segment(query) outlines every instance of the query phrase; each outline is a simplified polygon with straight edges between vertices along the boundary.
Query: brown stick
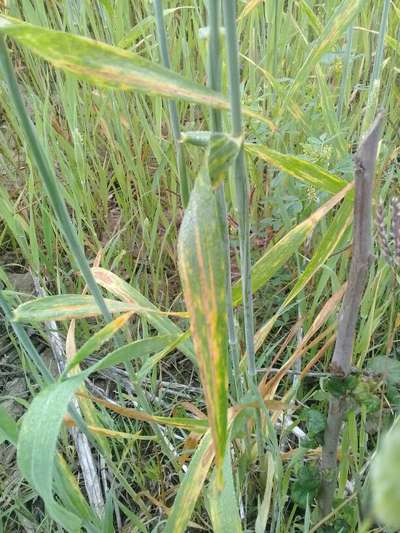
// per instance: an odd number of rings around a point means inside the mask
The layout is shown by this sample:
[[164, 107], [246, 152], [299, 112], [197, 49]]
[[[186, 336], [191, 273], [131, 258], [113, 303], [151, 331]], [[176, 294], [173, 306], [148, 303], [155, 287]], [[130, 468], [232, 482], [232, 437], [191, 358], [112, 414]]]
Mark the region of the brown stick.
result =
[[[357, 320], [361, 301], [372, 257], [372, 197], [376, 158], [381, 135], [384, 113], [380, 111], [371, 127], [362, 140], [354, 159], [356, 195], [354, 209], [352, 256], [348, 284], [339, 316], [337, 337], [331, 365], [332, 374], [340, 378], [345, 378], [351, 370], [353, 347]], [[336, 486], [337, 470], [337, 450], [340, 431], [346, 410], [346, 396], [336, 397], [330, 399], [328, 416], [321, 461], [322, 482], [319, 500], [320, 509], [323, 517], [331, 511]]]

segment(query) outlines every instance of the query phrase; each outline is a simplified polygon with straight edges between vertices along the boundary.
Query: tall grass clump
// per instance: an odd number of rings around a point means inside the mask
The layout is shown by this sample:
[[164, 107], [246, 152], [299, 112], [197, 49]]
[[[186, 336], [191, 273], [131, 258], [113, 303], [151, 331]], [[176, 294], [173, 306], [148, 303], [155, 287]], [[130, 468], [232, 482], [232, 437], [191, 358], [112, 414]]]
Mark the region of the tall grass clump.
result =
[[[9, 0], [0, 13], [0, 52], [2, 107], [0, 163], [5, 180], [0, 186], [0, 307], [6, 342], [0, 346], [5, 367], [0, 410], [0, 451], [3, 462], [0, 524], [5, 531], [219, 531], [374, 531], [382, 525], [397, 527], [395, 480], [383, 474], [398, 467], [389, 442], [396, 442], [399, 387], [399, 198], [398, 173], [398, 7], [389, 1], [351, 0], [316, 2], [193, 0], [184, 5], [158, 0], [131, 3], [106, 1], [52, 3]], [[27, 275], [32, 284], [21, 286]]]

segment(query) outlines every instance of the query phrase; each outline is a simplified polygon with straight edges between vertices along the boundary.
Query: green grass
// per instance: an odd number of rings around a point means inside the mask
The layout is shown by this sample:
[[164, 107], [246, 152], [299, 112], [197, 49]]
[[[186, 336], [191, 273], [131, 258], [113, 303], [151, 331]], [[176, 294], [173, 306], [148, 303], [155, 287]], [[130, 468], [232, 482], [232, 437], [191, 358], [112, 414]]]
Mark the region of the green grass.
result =
[[[248, 403], [229, 425], [228, 455], [218, 457], [226, 488], [219, 493], [208, 431], [200, 442], [186, 429], [126, 416], [129, 411], [113, 412], [110, 407], [80, 399], [81, 418], [70, 412], [89, 439], [106, 501], [105, 515], [99, 518], [88, 503], [77, 452], [69, 431], [55, 423], [53, 443], [67, 463], [53, 455], [47, 499], [40, 476], [31, 479], [15, 460], [16, 426], [0, 410], [0, 457], [8, 458], [0, 472], [0, 506], [3, 531], [58, 531], [51, 499], [80, 518], [88, 531], [115, 531], [123, 524], [127, 531], [178, 531], [182, 528], [222, 531], [345, 531], [379, 531], [370, 510], [369, 466], [384, 431], [392, 424], [399, 405], [399, 379], [363, 374], [352, 410], [348, 413], [341, 435], [341, 455], [334, 513], [321, 525], [316, 500], [318, 451], [329, 398], [327, 379], [339, 301], [331, 300], [346, 280], [351, 254], [350, 198], [326, 211], [317, 223], [309, 218], [353, 178], [352, 154], [379, 106], [387, 112], [376, 175], [375, 202], [384, 201], [386, 221], [390, 227], [390, 199], [399, 194], [399, 8], [394, 1], [278, 0], [274, 2], [238, 2], [237, 32], [240, 49], [240, 101], [270, 123], [243, 116], [244, 154], [249, 182], [249, 198], [243, 212], [234, 192], [238, 185], [230, 163], [223, 163], [233, 285], [234, 325], [242, 362], [230, 366], [229, 406]], [[100, 282], [105, 297], [138, 303], [148, 311], [137, 313], [115, 338], [119, 344], [169, 334], [171, 347], [105, 368], [90, 378], [97, 397], [101, 391], [123, 408], [135, 408], [152, 416], [193, 419], [196, 408], [210, 415], [210, 400], [203, 397], [204, 374], [199, 373], [190, 339], [178, 344], [190, 324], [185, 316], [165, 316], [158, 312], [186, 310], [178, 269], [177, 238], [184, 214], [181, 175], [186, 172], [191, 191], [203, 163], [205, 149], [186, 142], [180, 147], [184, 161], [177, 157], [175, 113], [163, 96], [98, 87], [55, 68], [11, 36], [6, 41], [23, 99], [48, 165], [53, 169], [78, 240], [90, 265], [102, 248], [100, 266], [116, 274], [135, 289], [129, 289], [118, 280]], [[15, 292], [6, 274], [30, 270], [50, 295], [82, 293], [85, 282], [77, 270], [79, 265], [45, 192], [43, 183], [5, 82], [1, 78], [0, 169], [0, 278], [7, 286], [2, 295], [12, 309], [33, 296]], [[162, 63], [152, 2], [58, 2], [10, 0], [5, 13], [39, 26], [86, 36], [133, 52], [157, 65]], [[361, 308], [352, 363], [362, 372], [372, 368], [378, 355], [396, 363], [400, 355], [399, 270], [389, 267], [375, 239], [375, 254]], [[172, 71], [205, 88], [210, 67], [204, 30], [208, 23], [205, 1], [189, 0], [183, 6], [163, 1], [165, 27]], [[0, 377], [1, 397], [18, 420], [34, 399], [37, 407], [51, 388], [42, 360], [26, 335], [32, 330], [5, 320], [13, 348], [4, 349], [5, 371]], [[254, 323], [256, 380], [259, 384], [277, 354], [268, 381], [295, 353], [302, 355], [266, 399], [286, 402], [283, 422], [247, 388], [246, 349], [251, 351], [251, 319]], [[227, 111], [210, 113], [209, 107], [176, 99], [176, 111], [181, 131], [219, 131], [239, 133], [240, 126]], [[241, 264], [246, 266], [247, 224], [255, 290], [250, 324], [244, 326], [239, 279]], [[99, 318], [76, 321], [76, 341], [78, 349], [105, 325]], [[221, 39], [221, 92], [228, 97], [230, 88], [226, 37]], [[82, 370], [115, 349], [108, 339], [82, 362]], [[5, 389], [9, 363], [18, 371], [23, 390], [14, 394]], [[132, 438], [107, 437], [86, 426], [127, 433]], [[34, 325], [33, 345], [49, 335], [42, 323]], [[295, 376], [322, 350], [319, 360], [300, 381]], [[306, 432], [309, 447], [302, 446], [293, 427]], [[59, 425], [67, 409], [68, 395], [59, 408]], [[69, 323], [58, 321], [59, 333], [67, 335]], [[18, 463], [21, 467], [24, 442], [18, 442]], [[326, 315], [321, 325], [316, 320], [325, 304]], [[21, 432], [27, 446], [30, 436], [24, 424]], [[258, 420], [258, 448], [255, 427], [245, 421]], [[183, 468], [178, 462], [189, 447]], [[387, 25], [381, 22], [389, 10]]]

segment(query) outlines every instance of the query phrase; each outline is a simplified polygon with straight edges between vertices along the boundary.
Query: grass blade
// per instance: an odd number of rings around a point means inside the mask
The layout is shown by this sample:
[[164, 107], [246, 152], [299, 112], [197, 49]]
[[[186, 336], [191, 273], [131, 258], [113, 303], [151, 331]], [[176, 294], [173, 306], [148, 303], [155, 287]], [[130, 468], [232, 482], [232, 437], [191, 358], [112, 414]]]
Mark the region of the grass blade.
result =
[[[350, 183], [316, 211], [307, 219], [303, 222], [299, 224], [266, 252], [255, 264], [252, 268], [252, 291], [254, 292], [262, 288], [275, 273], [301, 245], [316, 225], [334, 206], [338, 204], [353, 187], [353, 183]], [[234, 305], [239, 305], [241, 301], [241, 279], [233, 287], [233, 301]]]
[[[136, 289], [116, 275], [111, 272], [99, 267], [96, 267], [91, 269], [96, 282], [117, 297], [128, 303], [134, 303], [149, 310], [155, 312], [148, 314], [147, 318], [150, 323], [160, 334], [175, 335], [182, 335], [182, 330], [171, 321], [167, 316], [163, 316], [156, 312], [159, 310], [145, 297]], [[193, 361], [195, 360], [194, 352], [192, 343], [187, 340], [181, 344], [180, 349], [183, 353]]]
[[217, 533], [231, 532], [234, 533], [241, 533], [242, 529], [238, 506], [238, 502], [236, 496], [229, 447], [225, 455], [223, 467], [223, 473], [225, 482], [223, 490], [219, 492], [216, 482], [215, 477], [211, 482], [208, 492], [209, 508], [209, 512], [211, 519], [213, 531]]
[[57, 503], [54, 498], [52, 489], [55, 466], [57, 440], [67, 406], [72, 398], [75, 391], [82, 383], [82, 378], [80, 374], [61, 384], [56, 383], [50, 385], [35, 397], [24, 417], [18, 440], [17, 457], [19, 469], [24, 476], [43, 499], [50, 515], [68, 531], [79, 532], [81, 525], [80, 519]]
[[245, 148], [247, 152], [257, 157], [279, 169], [319, 189], [332, 193], [337, 193], [349, 182], [325, 170], [316, 164], [305, 160], [298, 157], [281, 153], [267, 147], [253, 144], [245, 144]]
[[15, 446], [17, 444], [18, 434], [18, 430], [17, 425], [13, 418], [9, 414], [0, 403], [0, 444], [7, 440]]
[[310, 52], [299, 70], [287, 94], [287, 99], [292, 99], [299, 89], [304, 83], [311, 70], [317, 63], [324, 53], [330, 49], [337, 41], [366, 2], [366, 0], [343, 0], [338, 6], [328, 21], [321, 34], [312, 45]]
[[352, 199], [346, 198], [343, 204], [339, 209], [326, 231], [319, 245], [304, 271], [298, 279], [283, 303], [280, 311], [283, 311], [304, 288], [317, 271], [326, 261], [336, 248], [352, 220]]

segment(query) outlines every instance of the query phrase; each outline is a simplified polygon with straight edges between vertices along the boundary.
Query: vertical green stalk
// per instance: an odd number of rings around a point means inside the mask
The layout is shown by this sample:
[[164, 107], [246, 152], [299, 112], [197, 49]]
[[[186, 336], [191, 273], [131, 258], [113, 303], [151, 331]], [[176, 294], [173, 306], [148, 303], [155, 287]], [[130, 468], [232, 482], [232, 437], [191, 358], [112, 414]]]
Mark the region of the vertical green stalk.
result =
[[347, 31], [347, 40], [345, 56], [340, 89], [340, 93], [337, 111], [338, 121], [341, 122], [343, 113], [344, 102], [347, 91], [349, 77], [351, 74], [352, 57], [353, 31], [353, 27], [354, 26], [350, 25]]
[[[249, 224], [249, 185], [243, 149], [241, 149], [235, 163], [235, 187], [236, 207], [238, 215], [242, 287], [244, 314], [245, 341], [248, 360], [248, 375], [250, 388], [256, 383], [256, 374], [254, 340], [253, 301], [252, 302]], [[237, 39], [235, 0], [223, 0], [223, 4], [228, 58], [228, 68], [232, 122], [232, 135], [239, 138], [242, 134], [242, 123], [240, 93], [239, 54]]]
[[385, 0], [384, 4], [379, 32], [376, 54], [374, 64], [372, 75], [372, 83], [380, 78], [384, 51], [385, 37], [386, 32], [387, 28], [389, 11], [391, 2], [390, 0]]
[[384, 50], [386, 30], [387, 30], [388, 18], [391, 1], [389, 0], [385, 0], [384, 2], [378, 38], [376, 53], [374, 61], [373, 71], [371, 77], [365, 116], [363, 122], [361, 132], [362, 135], [367, 131], [375, 116], [378, 108], [378, 99], [380, 95], [380, 80], [382, 71]]
[[56, 214], [62, 231], [66, 239], [75, 260], [98, 306], [107, 322], [111, 321], [111, 315], [108, 310], [100, 290], [95, 281], [92, 274], [87, 260], [71, 220], [57, 182], [57, 179], [45, 155], [38, 139], [33, 125], [29, 118], [23, 103], [14, 72], [10, 61], [4, 39], [2, 36], [0, 39], [0, 63], [4, 76], [9, 88], [9, 96], [12, 101], [19, 121], [31, 152], [33, 160], [45, 185], [51, 204]]
[[[183, 207], [186, 208], [189, 200], [189, 188], [183, 149], [183, 145], [181, 141], [181, 133], [177, 109], [175, 101], [169, 101], [169, 108], [172, 130], [175, 143], [181, 198]], [[170, 62], [168, 50], [165, 30], [162, 4], [162, 0], [153, 0], [156, 22], [158, 40], [160, 48], [163, 65], [167, 68], [170, 68]]]
[[[216, 91], [220, 91], [221, 87], [221, 63], [220, 48], [220, 0], [207, 0], [208, 20], [208, 28], [209, 32], [208, 37], [208, 86]], [[215, 132], [221, 132], [223, 128], [222, 125], [222, 116], [220, 110], [216, 109], [211, 109], [211, 129]]]
[[[238, 400], [239, 394], [240, 366], [239, 368], [240, 358], [235, 329], [232, 296], [231, 272], [230, 249], [230, 244], [227, 220], [227, 212], [225, 199], [224, 186], [223, 181], [217, 191], [217, 199], [224, 241], [226, 280], [225, 279], [228, 323], [229, 350], [231, 362], [232, 375], [236, 398]], [[219, 92], [221, 88], [221, 67], [220, 44], [220, 0], [208, 0], [207, 4], [209, 33], [208, 42], [208, 86], [212, 89]], [[221, 132], [223, 128], [222, 125], [222, 116], [220, 110], [215, 109], [211, 109], [211, 130], [214, 132]]]

